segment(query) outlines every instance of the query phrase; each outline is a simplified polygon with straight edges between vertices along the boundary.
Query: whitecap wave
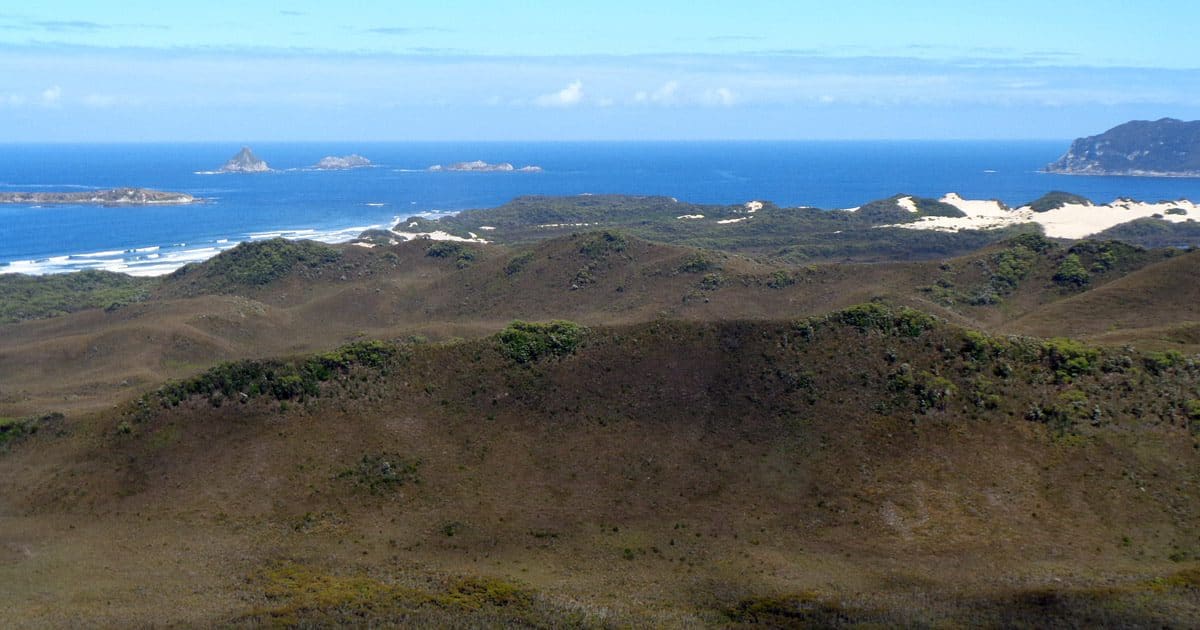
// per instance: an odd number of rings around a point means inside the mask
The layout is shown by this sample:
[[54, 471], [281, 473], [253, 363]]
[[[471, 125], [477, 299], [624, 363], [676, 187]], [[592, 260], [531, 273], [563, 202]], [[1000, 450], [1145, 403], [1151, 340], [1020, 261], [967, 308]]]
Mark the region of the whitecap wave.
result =
[[255, 232], [190, 243], [184, 242], [159, 245], [148, 245], [126, 249], [71, 253], [32, 259], [0, 262], [0, 273], [13, 273], [39, 275], [87, 270], [103, 270], [137, 276], [161, 276], [172, 272], [187, 264], [202, 262], [241, 243], [279, 237], [294, 240], [304, 239], [333, 244], [351, 241], [364, 231], [372, 229], [388, 229], [398, 221], [398, 216], [389, 223], [325, 228], [303, 228]]

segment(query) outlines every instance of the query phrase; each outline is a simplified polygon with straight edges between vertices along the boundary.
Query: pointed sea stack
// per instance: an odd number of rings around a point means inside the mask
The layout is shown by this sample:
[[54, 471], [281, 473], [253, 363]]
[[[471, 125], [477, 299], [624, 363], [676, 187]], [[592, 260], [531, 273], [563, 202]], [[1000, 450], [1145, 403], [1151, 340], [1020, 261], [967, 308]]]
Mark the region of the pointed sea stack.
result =
[[249, 147], [243, 147], [240, 152], [233, 157], [222, 166], [219, 172], [226, 173], [256, 173], [267, 172], [271, 170], [266, 162], [255, 156]]

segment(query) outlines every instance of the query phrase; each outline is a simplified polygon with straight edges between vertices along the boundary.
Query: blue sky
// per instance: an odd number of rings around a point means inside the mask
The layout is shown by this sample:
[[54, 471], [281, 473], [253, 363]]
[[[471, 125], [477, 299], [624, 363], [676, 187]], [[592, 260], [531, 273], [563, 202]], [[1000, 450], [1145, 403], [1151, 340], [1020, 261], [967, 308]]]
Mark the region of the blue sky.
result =
[[0, 3], [0, 141], [509, 140], [703, 139], [1066, 138], [1095, 133], [1131, 118], [1200, 118], [1200, 56], [1187, 51], [1193, 25], [1200, 22], [1200, 3], [1159, 1], [961, 2], [714, 2], [681, 1], [533, 2], [226, 2], [124, 2]]

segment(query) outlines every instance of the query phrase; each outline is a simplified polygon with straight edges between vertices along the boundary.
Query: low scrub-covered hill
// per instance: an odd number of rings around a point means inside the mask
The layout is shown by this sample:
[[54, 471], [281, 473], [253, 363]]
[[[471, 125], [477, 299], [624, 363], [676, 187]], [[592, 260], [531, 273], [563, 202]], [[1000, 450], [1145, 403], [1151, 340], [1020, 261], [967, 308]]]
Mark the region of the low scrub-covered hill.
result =
[[[703, 321], [727, 319], [773, 319], [820, 314], [876, 298], [916, 307], [962, 325], [998, 333], [1073, 334], [1108, 339], [1115, 331], [1079, 323], [1115, 317], [1132, 328], [1118, 343], [1149, 343], [1189, 351], [1200, 347], [1200, 339], [1190, 334], [1163, 335], [1138, 322], [1170, 323], [1164, 312], [1181, 322], [1200, 320], [1200, 307], [1166, 288], [1149, 299], [1122, 302], [1121, 311], [1086, 309], [1073, 314], [1074, 296], [1085, 296], [1135, 271], [1143, 278], [1171, 278], [1195, 265], [1192, 255], [1085, 241], [1068, 247], [1034, 235], [1018, 237], [958, 258], [885, 264], [841, 263], [790, 265], [723, 252], [652, 243], [622, 232], [584, 232], [513, 248], [487, 244], [417, 240], [372, 248], [269, 241], [244, 245], [152, 284], [129, 279], [136, 298], [60, 317], [0, 325], [0, 415], [22, 415], [52, 410], [93, 409], [167, 379], [191, 374], [218, 361], [327, 349], [359, 338], [472, 338], [493, 333], [511, 320], [568, 318], [589, 325], [641, 322], [664, 317]], [[64, 294], [59, 280], [78, 286], [85, 276], [56, 276], [34, 279], [12, 276], [36, 296], [27, 303], [50, 302]], [[1041, 310], [1062, 303], [1044, 319], [1049, 326], [1027, 328]]]
[[782, 321], [662, 322], [588, 329], [569, 323], [515, 324], [496, 336], [454, 343], [359, 343], [319, 355], [231, 363], [174, 383], [93, 417], [26, 420], [0, 460], [0, 496], [4, 497], [0, 599], [17, 623], [60, 624], [81, 618], [115, 626], [146, 618], [181, 624], [481, 624], [694, 627], [700, 625], [1168, 625], [1198, 616], [1200, 375], [1193, 356], [1096, 348], [1064, 340], [994, 337], [949, 325], [915, 310], [867, 303], [823, 316]]

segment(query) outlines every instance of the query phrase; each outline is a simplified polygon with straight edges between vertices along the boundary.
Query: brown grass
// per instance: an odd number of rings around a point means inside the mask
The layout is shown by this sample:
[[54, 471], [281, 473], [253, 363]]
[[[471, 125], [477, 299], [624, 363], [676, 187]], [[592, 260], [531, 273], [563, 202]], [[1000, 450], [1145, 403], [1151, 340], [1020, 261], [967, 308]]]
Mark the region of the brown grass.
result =
[[[1042, 358], [977, 360], [965, 352], [963, 331], [940, 324], [913, 336], [833, 322], [661, 322], [595, 330], [576, 355], [516, 365], [492, 341], [410, 345], [383, 369], [356, 368], [324, 384], [320, 396], [283, 402], [265, 396], [218, 406], [202, 396], [136, 418], [119, 409], [69, 418], [63, 434], [37, 434], [0, 459], [1, 581], [21, 584], [0, 594], [15, 620], [36, 626], [90, 620], [108, 625], [135, 623], [539, 625], [926, 624], [1070, 624], [1149, 625], [1193, 618], [1199, 608], [1194, 577], [1198, 514], [1196, 439], [1163, 402], [1198, 385], [1193, 370], [1171, 370], [1148, 382], [1142, 369], [1082, 374], [1060, 383]], [[382, 452], [421, 462], [416, 479], [375, 492], [341, 473]], [[1097, 426], [1087, 418], [1058, 429], [1024, 419], [1029, 404], [1057, 404], [1076, 390], [1104, 412]], [[953, 387], [938, 407], [922, 408], [915, 388], [896, 389], [902, 363], [919, 380], [938, 374]], [[984, 377], [1002, 400], [996, 408], [981, 406], [971, 394]], [[992, 371], [1001, 361], [1013, 364], [1005, 379]]]

